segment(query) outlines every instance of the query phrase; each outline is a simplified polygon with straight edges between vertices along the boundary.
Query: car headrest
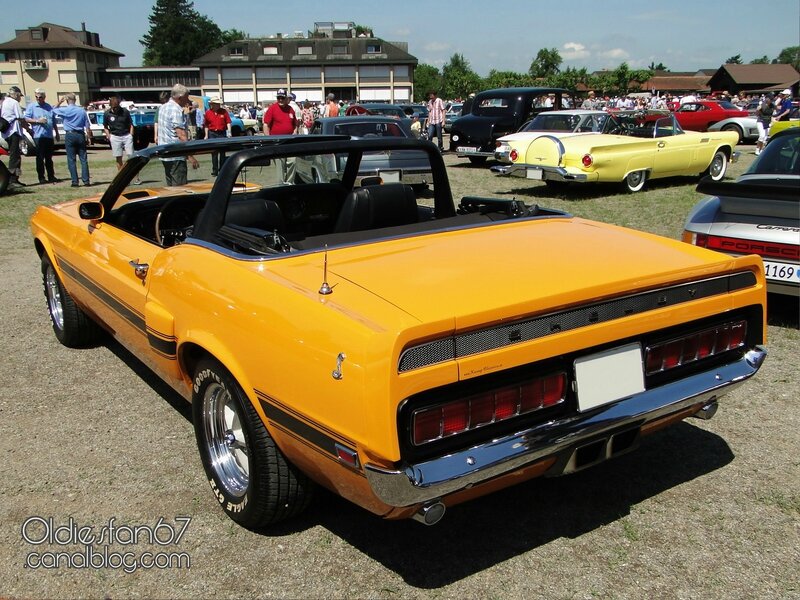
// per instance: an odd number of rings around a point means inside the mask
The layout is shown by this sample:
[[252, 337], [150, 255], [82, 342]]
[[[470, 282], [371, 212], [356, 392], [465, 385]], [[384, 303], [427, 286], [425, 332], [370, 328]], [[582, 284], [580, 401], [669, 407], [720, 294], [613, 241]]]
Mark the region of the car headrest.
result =
[[418, 211], [415, 193], [410, 186], [398, 182], [389, 184], [361, 187], [350, 192], [345, 200], [334, 230], [337, 233], [341, 232], [358, 231], [410, 224], [418, 222]]

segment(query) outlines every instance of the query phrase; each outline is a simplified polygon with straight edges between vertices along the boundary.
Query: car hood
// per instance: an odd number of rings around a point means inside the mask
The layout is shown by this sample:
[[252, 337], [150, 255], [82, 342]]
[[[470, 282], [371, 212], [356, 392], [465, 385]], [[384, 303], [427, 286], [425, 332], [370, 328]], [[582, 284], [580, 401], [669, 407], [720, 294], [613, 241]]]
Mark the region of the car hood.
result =
[[[706, 277], [730, 268], [731, 258], [690, 245], [645, 233], [580, 219], [552, 218], [487, 226], [347, 247], [330, 249], [327, 254], [328, 282], [333, 288], [332, 301], [347, 304], [347, 297], [357, 297], [363, 309], [363, 291], [376, 296], [420, 322], [448, 322], [456, 329], [478, 326], [491, 321], [555, 309], [670, 283]], [[322, 252], [314, 255], [273, 262], [271, 268], [295, 286], [315, 295], [321, 284]], [[376, 320], [376, 314], [362, 314], [365, 319]]]

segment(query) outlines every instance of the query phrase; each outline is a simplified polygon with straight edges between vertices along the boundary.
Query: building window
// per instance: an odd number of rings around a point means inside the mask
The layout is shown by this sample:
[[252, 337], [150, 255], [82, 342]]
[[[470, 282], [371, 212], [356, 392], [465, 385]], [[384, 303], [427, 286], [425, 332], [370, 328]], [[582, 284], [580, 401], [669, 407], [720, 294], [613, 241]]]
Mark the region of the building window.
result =
[[363, 78], [367, 78], [389, 80], [389, 66], [382, 66], [376, 65], [374, 66], [361, 66], [359, 69], [360, 76]]
[[311, 45], [300, 45], [297, 49], [297, 54], [300, 55], [312, 55], [313, 53], [313, 46]]
[[381, 45], [379, 44], [367, 44], [366, 50], [367, 54], [376, 54], [381, 53]]
[[325, 66], [325, 75], [326, 79], [340, 79], [355, 80], [355, 66], [344, 66]]
[[321, 68], [318, 66], [314, 67], [311, 66], [307, 67], [291, 67], [290, 74], [292, 79], [307, 79], [319, 80], [321, 77]]
[[277, 45], [269, 45], [263, 47], [263, 54], [266, 55], [278, 55], [279, 53], [279, 49]]
[[69, 56], [69, 55], [68, 51], [62, 50], [57, 50], [52, 52], [53, 58], [55, 60], [59, 61], [63, 61], [68, 60]]
[[345, 44], [335, 44], [332, 49], [334, 55], [344, 55], [349, 53], [349, 46]]
[[409, 69], [408, 65], [400, 65], [394, 67], [394, 73], [396, 78], [401, 78], [406, 79], [409, 75]]
[[27, 51], [26, 54], [26, 59], [29, 60], [42, 60], [43, 58], [43, 53], [39, 51]]
[[217, 82], [217, 72], [216, 68], [203, 68], [202, 71], [203, 82]]
[[31, 39], [34, 40], [42, 40], [43, 38], [43, 33], [42, 29], [31, 29], [30, 31]]
[[244, 67], [234, 68], [226, 67], [222, 69], [222, 78], [224, 82], [230, 82], [239, 81], [250, 82], [252, 78], [252, 70], [248, 67]]
[[229, 48], [229, 55], [232, 56], [244, 56], [244, 48], [241, 46], [234, 46]]
[[0, 62], [6, 62], [7, 60], [6, 54], [4, 52], [0, 52]]

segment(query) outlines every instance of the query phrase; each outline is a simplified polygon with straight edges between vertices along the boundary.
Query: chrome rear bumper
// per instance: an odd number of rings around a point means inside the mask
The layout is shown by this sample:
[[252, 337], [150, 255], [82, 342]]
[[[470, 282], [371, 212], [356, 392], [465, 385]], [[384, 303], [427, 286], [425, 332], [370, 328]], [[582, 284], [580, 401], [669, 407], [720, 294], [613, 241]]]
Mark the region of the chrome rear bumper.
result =
[[[574, 414], [556, 421], [549, 422], [449, 455], [391, 470], [370, 464], [365, 465], [366, 476], [375, 495], [388, 505], [400, 507], [428, 502], [524, 467], [544, 458], [558, 456], [565, 459], [576, 449], [593, 440], [611, 436], [625, 427], [640, 427], [649, 422], [698, 404], [708, 405], [755, 374], [761, 366], [766, 356], [766, 350], [758, 345], [738, 361], [673, 382], [583, 414]], [[568, 460], [557, 460], [565, 472], [569, 470]]]
[[537, 180], [567, 182], [587, 182], [589, 179], [586, 174], [576, 174], [568, 172], [564, 167], [542, 167], [537, 165], [519, 164], [514, 165], [496, 165], [489, 168], [494, 173], [501, 176], [509, 176]]

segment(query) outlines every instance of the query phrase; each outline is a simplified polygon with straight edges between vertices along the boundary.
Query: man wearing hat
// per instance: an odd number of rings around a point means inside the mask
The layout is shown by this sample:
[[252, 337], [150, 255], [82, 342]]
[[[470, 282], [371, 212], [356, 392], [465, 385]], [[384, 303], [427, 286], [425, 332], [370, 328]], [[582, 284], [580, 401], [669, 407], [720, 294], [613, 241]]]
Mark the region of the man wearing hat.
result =
[[792, 96], [791, 89], [786, 88], [778, 94], [778, 100], [776, 101], [775, 112], [773, 118], [774, 121], [787, 121], [792, 108]]
[[[32, 126], [34, 139], [36, 143], [36, 167], [39, 184], [54, 183], [58, 181], [54, 173], [53, 157], [55, 140], [59, 139], [59, 134], [56, 125], [52, 106], [46, 102], [46, 94], [44, 89], [38, 88], [34, 91], [36, 102], [27, 105], [24, 115], [26, 122]], [[47, 179], [44, 178], [47, 173]]]
[[6, 128], [1, 135], [7, 141], [9, 158], [8, 169], [11, 175], [10, 186], [25, 186], [19, 179], [21, 175], [21, 159], [20, 142], [24, 130], [30, 131], [30, 127], [23, 117], [23, 112], [19, 103], [22, 93], [19, 87], [11, 86], [6, 96], [0, 105], [0, 115], [8, 124]]
[[[222, 105], [222, 99], [218, 96], [214, 96], [209, 101], [210, 107], [206, 112], [204, 116], [204, 126], [207, 132], [207, 139], [224, 138], [231, 136], [231, 119], [229, 113]], [[216, 176], [220, 167], [225, 160], [225, 154], [221, 152], [214, 152], [212, 155], [212, 176]]]
[[263, 131], [265, 135], [288, 135], [296, 133], [298, 128], [298, 121], [294, 109], [290, 106], [287, 94], [284, 89], [279, 89], [276, 94], [277, 101], [269, 107], [264, 116], [263, 123]]

